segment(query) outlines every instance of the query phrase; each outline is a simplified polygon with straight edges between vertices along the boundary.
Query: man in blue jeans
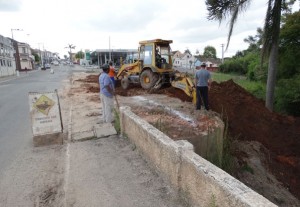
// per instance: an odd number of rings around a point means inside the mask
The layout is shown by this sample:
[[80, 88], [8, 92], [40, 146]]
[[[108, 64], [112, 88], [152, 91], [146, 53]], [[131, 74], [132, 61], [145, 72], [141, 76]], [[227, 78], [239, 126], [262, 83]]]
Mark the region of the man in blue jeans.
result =
[[209, 71], [207, 70], [206, 69], [206, 64], [202, 62], [201, 67], [199, 70], [198, 69], [195, 75], [196, 94], [196, 110], [200, 110], [201, 108], [201, 103], [203, 103], [206, 110], [209, 110], [208, 99], [208, 91], [210, 87], [211, 81], [211, 75]]

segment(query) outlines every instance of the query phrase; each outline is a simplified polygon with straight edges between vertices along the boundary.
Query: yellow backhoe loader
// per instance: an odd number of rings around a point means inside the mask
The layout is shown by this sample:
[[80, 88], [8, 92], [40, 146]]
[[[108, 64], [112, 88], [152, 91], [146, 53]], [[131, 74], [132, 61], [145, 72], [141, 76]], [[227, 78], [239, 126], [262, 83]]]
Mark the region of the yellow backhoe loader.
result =
[[142, 88], [147, 90], [151, 89], [158, 89], [164, 84], [170, 84], [174, 87], [183, 90], [188, 96], [192, 97], [194, 104], [196, 99], [194, 83], [186, 74], [177, 72], [173, 68], [171, 53], [171, 49], [170, 44], [174, 41], [170, 40], [155, 39], [153, 40], [147, 40], [139, 42], [138, 54], [138, 59], [134, 63], [128, 64], [123, 64], [117, 74], [116, 79], [121, 81], [121, 85], [123, 89], [127, 89], [131, 84], [140, 84]]

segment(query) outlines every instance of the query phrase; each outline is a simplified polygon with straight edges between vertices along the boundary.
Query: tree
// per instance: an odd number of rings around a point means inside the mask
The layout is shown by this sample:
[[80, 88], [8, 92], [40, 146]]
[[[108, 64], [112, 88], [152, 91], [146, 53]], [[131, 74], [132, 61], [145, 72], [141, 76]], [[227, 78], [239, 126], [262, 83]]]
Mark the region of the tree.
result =
[[33, 57], [34, 55], [35, 62], [39, 62], [40, 60], [40, 58], [38, 54], [34, 53], [33, 52]]
[[204, 49], [203, 57], [204, 56], [206, 58], [216, 58], [216, 49], [212, 46], [206, 46]]
[[[279, 34], [280, 30], [281, 10], [290, 11], [288, 6], [293, 4], [297, 0], [268, 0], [268, 5], [265, 20], [263, 32], [262, 44], [261, 65], [267, 57], [269, 61], [268, 68], [267, 89], [266, 94], [266, 102], [265, 104], [268, 109], [272, 111], [273, 109], [276, 75], [278, 64]], [[239, 13], [246, 9], [252, 0], [231, 0], [227, 1], [219, 0], [206, 0], [206, 5], [209, 12], [208, 17], [209, 20], [217, 20], [220, 22], [228, 16], [231, 16], [229, 24], [229, 30], [226, 49], [228, 48], [234, 25], [238, 17]]]
[[69, 49], [69, 53], [70, 61], [72, 61], [72, 49], [76, 49], [74, 48], [77, 47], [72, 44], [68, 44], [67, 48], [66, 46], [65, 48]]
[[296, 74], [300, 74], [300, 61], [299, 63], [300, 55], [300, 43], [299, 39], [300, 35], [300, 11], [287, 15], [283, 18], [283, 22], [282, 27], [280, 33], [280, 42], [279, 55], [280, 53], [279, 61], [279, 65], [278, 78], [291, 78]]
[[299, 39], [300, 35], [300, 11], [290, 14], [283, 17], [283, 22], [280, 33], [280, 45], [279, 52], [280, 56], [279, 59], [278, 80], [276, 94], [276, 102], [275, 108], [280, 111], [294, 116], [300, 116], [300, 87], [299, 89], [300, 81], [300, 61], [299, 63], [300, 55], [300, 43]]
[[75, 57], [78, 59], [82, 59], [86, 56], [85, 55], [83, 51], [80, 51], [76, 53]]
[[191, 54], [190, 50], [187, 48], [184, 52], [184, 53], [188, 53]]
[[245, 37], [244, 42], [249, 43], [248, 51], [258, 51], [260, 48], [262, 44], [262, 42], [263, 30], [261, 28], [257, 28], [257, 34], [254, 36], [249, 35], [248, 38], [246, 38]]
[[67, 59], [67, 55], [64, 55], [64, 59]]

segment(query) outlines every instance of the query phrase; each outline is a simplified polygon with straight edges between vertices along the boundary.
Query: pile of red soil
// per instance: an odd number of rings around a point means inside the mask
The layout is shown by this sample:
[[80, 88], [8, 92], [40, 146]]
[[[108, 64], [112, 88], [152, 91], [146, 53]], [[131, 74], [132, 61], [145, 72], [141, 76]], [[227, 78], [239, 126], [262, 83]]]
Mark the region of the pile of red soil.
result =
[[300, 118], [285, 116], [271, 112], [265, 107], [263, 101], [259, 100], [244, 89], [230, 80], [219, 84], [215, 82], [213, 82], [211, 90], [209, 92], [209, 101], [211, 109], [223, 115], [223, 117], [228, 119], [228, 131], [231, 137], [241, 140], [253, 140], [262, 143], [270, 152], [270, 159], [268, 165], [273, 174], [300, 200]]

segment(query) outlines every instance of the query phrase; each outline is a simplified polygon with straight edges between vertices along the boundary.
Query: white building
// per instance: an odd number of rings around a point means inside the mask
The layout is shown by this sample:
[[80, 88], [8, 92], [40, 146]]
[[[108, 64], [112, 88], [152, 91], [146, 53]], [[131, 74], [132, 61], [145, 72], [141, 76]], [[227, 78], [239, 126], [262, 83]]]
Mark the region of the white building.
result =
[[16, 65], [14, 55], [14, 51], [11, 40], [8, 38], [6, 38], [1, 35], [0, 36], [0, 77], [8, 76], [17, 74], [16, 73]]
[[187, 52], [187, 51], [182, 54], [180, 51], [176, 51], [173, 55], [173, 66], [176, 67], [181, 68], [187, 70], [193, 69], [195, 67], [195, 63], [196, 59], [191, 53]]

